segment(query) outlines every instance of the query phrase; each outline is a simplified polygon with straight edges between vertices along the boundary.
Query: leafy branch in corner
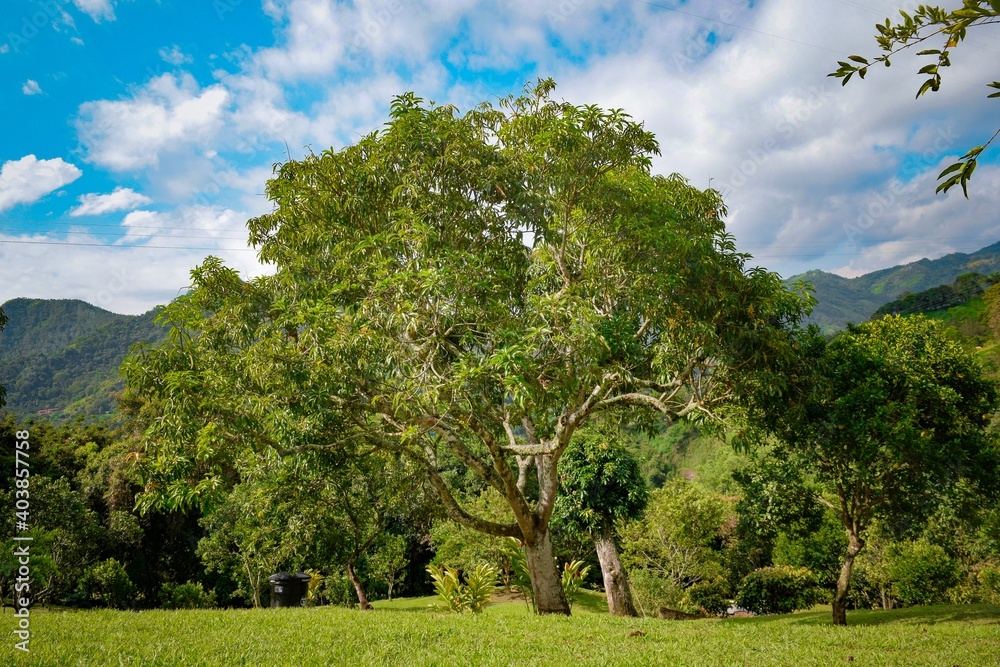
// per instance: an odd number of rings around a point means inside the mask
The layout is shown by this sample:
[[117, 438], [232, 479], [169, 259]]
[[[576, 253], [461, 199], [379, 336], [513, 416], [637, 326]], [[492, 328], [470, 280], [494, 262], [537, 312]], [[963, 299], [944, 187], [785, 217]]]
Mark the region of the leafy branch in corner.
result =
[[[951, 11], [938, 6], [920, 5], [912, 14], [900, 9], [902, 20], [895, 24], [888, 17], [883, 24], [876, 24], [876, 40], [884, 54], [871, 59], [856, 55], [849, 56], [847, 61], [839, 61], [837, 70], [827, 75], [841, 79], [844, 86], [856, 74], [864, 80], [870, 66], [881, 63], [889, 67], [893, 57], [902, 52], [939, 37], [945, 41], [941, 48], [924, 49], [917, 52], [917, 56], [934, 58], [932, 62], [923, 66], [918, 72], [927, 76], [916, 93], [917, 99], [929, 91], [938, 92], [942, 82], [941, 69], [951, 66], [951, 50], [966, 39], [969, 29], [974, 27], [1000, 23], [1000, 0], [964, 0], [962, 7]], [[937, 193], [946, 192], [956, 185], [961, 185], [964, 194], [968, 199], [968, 183], [976, 169], [978, 158], [1000, 134], [999, 128], [987, 142], [971, 149], [955, 163], [950, 165], [938, 175]], [[988, 98], [1000, 98], [1000, 80], [986, 84], [997, 91], [989, 94]]]

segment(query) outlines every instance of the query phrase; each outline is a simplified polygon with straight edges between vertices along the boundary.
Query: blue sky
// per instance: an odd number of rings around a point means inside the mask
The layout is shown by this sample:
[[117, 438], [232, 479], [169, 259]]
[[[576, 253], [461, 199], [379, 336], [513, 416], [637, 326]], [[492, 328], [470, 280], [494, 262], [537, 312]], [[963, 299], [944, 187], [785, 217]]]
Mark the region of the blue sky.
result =
[[0, 303], [14, 297], [79, 298], [118, 312], [141, 312], [183, 291], [190, 269], [208, 254], [217, 254], [249, 276], [263, 270], [245, 244], [244, 222], [270, 208], [261, 193], [274, 163], [309, 150], [343, 146], [382, 124], [392, 96], [410, 89], [427, 98], [466, 106], [515, 91], [537, 76], [555, 76], [558, 96], [573, 102], [625, 108], [658, 134], [663, 152], [653, 169], [684, 174], [695, 185], [723, 190], [739, 247], [785, 276], [815, 267], [854, 275], [903, 262], [978, 248], [1000, 240], [1000, 177], [995, 150], [973, 179], [972, 198], [933, 196], [935, 174], [965, 149], [985, 140], [996, 128], [1000, 102], [985, 99], [1000, 51], [1000, 32], [975, 34], [958, 50], [941, 94], [915, 100], [917, 60], [905, 59], [846, 88], [825, 76], [848, 53], [874, 53], [873, 25], [900, 5], [888, 0], [704, 0], [418, 1], [252, 0], [6, 0], [0, 23], [0, 118], [6, 131], [0, 138]]

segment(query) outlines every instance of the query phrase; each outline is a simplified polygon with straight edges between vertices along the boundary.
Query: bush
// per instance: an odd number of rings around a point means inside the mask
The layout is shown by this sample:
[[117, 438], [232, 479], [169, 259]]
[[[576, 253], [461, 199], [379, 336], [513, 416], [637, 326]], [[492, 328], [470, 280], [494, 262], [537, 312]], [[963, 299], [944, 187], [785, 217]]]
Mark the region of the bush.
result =
[[894, 545], [888, 555], [887, 570], [895, 599], [906, 605], [927, 605], [947, 601], [947, 590], [957, 583], [958, 575], [956, 564], [942, 547], [922, 540]]
[[91, 566], [85, 571], [78, 584], [78, 590], [81, 599], [93, 604], [123, 609], [131, 605], [135, 588], [123, 566], [116, 559], [107, 559]]
[[561, 577], [561, 584], [568, 603], [571, 608], [578, 598], [580, 589], [590, 570], [590, 566], [579, 560], [575, 560], [565, 563]]
[[205, 591], [201, 583], [195, 583], [189, 582], [179, 585], [167, 582], [163, 584], [159, 593], [159, 602], [161, 607], [165, 609], [197, 609], [212, 608], [216, 606], [216, 599], [214, 591]]
[[741, 583], [735, 602], [741, 607], [756, 614], [781, 614], [811, 607], [825, 597], [825, 593], [820, 589], [815, 575], [808, 569], [779, 565], [756, 570], [747, 575]]
[[480, 613], [495, 591], [498, 571], [493, 565], [479, 563], [467, 574], [465, 583], [461, 582], [458, 571], [448, 567], [443, 568], [427, 567], [427, 571], [431, 576], [435, 590], [447, 611]]
[[719, 616], [727, 612], [729, 608], [728, 588], [725, 582], [721, 580], [703, 582], [696, 584], [685, 591], [685, 606], [696, 608], [709, 616]]
[[337, 571], [326, 575], [323, 580], [322, 596], [329, 604], [346, 607], [354, 607], [358, 605], [358, 597], [353, 583], [345, 573]]
[[643, 615], [655, 615], [660, 607], [664, 607], [692, 613], [698, 610], [690, 605], [685, 593], [685, 589], [676, 584], [671, 578], [667, 578], [652, 570], [638, 569], [629, 573], [629, 581], [634, 600]]

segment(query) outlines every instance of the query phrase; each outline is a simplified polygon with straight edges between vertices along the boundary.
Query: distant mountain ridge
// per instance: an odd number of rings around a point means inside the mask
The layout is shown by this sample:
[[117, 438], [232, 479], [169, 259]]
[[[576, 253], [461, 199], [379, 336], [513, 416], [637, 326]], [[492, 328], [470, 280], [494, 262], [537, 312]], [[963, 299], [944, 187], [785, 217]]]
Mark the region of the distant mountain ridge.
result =
[[156, 342], [166, 333], [154, 323], [157, 310], [134, 316], [116, 314], [78, 300], [19, 299], [11, 300], [0, 306], [9, 320], [0, 335], [0, 384], [7, 389], [7, 411], [23, 417], [34, 415], [62, 419], [79, 415], [92, 416], [106, 415], [114, 411], [116, 404], [113, 394], [122, 388], [118, 370], [121, 362], [133, 344], [141, 341]]
[[818, 302], [809, 320], [828, 334], [844, 328], [848, 322], [860, 323], [867, 320], [880, 307], [896, 299], [906, 292], [917, 293], [942, 285], [953, 283], [961, 275], [973, 272], [986, 275], [1000, 271], [1000, 241], [970, 254], [953, 253], [935, 260], [924, 259], [908, 264], [891, 267], [853, 278], [847, 278], [819, 270], [814, 270], [788, 278], [786, 283], [802, 280], [813, 284]]

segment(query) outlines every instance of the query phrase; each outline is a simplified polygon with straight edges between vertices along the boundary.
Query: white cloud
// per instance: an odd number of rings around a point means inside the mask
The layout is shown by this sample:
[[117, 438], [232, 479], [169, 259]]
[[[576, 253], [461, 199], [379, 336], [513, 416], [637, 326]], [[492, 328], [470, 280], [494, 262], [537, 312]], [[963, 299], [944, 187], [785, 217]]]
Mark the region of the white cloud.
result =
[[23, 84], [22, 89], [23, 94], [29, 96], [37, 95], [43, 93], [37, 81], [29, 79]]
[[10, 49], [9, 45], [5, 43], [6, 44], [0, 44], [0, 55], [8, 53]]
[[201, 89], [190, 74], [179, 75], [165, 74], [155, 78], [128, 99], [88, 102], [81, 105], [77, 128], [80, 139], [87, 151], [88, 161], [115, 171], [135, 170], [156, 165], [163, 154], [211, 141], [223, 126], [225, 113], [230, 101], [230, 94], [222, 85], [214, 85]]
[[130, 210], [153, 202], [150, 198], [136, 192], [130, 188], [119, 187], [109, 194], [98, 194], [94, 193], [82, 195], [79, 199], [80, 205], [70, 211], [70, 216], [75, 217], [93, 215], [100, 215], [112, 212]]
[[81, 11], [91, 17], [94, 21], [99, 23], [103, 21], [115, 21], [115, 15], [112, 0], [72, 0], [74, 5]]
[[70, 38], [71, 42], [80, 46], [82, 46], [86, 43], [80, 38], [75, 36]]
[[193, 58], [182, 51], [179, 46], [174, 45], [171, 47], [164, 47], [159, 50], [159, 54], [162, 60], [174, 66], [179, 66], [193, 62]]
[[147, 311], [155, 305], [166, 303], [182, 292], [190, 282], [190, 270], [211, 254], [219, 257], [245, 277], [260, 275], [269, 269], [257, 263], [255, 252], [246, 246], [245, 214], [227, 208], [194, 206], [179, 208], [167, 213], [136, 211], [126, 216], [126, 241], [113, 244], [80, 228], [62, 236], [47, 235], [15, 236], [0, 235], [0, 267], [19, 267], [16, 271], [6, 272], [0, 284], [0, 303], [16, 297], [49, 298], [77, 298], [114, 312], [136, 314]]
[[[519, 90], [517, 77], [554, 76], [559, 84], [555, 98], [625, 109], [658, 135], [663, 155], [653, 163], [659, 173], [681, 172], [696, 186], [722, 189], [730, 210], [728, 223], [740, 247], [785, 275], [816, 267], [856, 274], [915, 257], [972, 250], [996, 240], [999, 183], [984, 163], [973, 181], [973, 201], [933, 195], [935, 175], [948, 160], [985, 139], [962, 130], [987, 126], [996, 109], [983, 98], [993, 60], [976, 55], [975, 35], [946, 76], [943, 92], [914, 102], [916, 59], [902, 59], [844, 88], [826, 76], [846, 54], [876, 52], [870, 24], [895, 12], [897, 0], [817, 0], [808, 7], [793, 0], [706, 0], [669, 7], [601, 0], [560, 2], [457, 0], [339, 2], [332, 0], [262, 0], [263, 11], [275, 21], [274, 45], [238, 47], [229, 57], [230, 71], [217, 71], [212, 86], [187, 74], [159, 75], [121, 98], [82, 104], [77, 125], [89, 162], [114, 171], [137, 171], [144, 180], [142, 190], [156, 200], [160, 211], [134, 210], [123, 219], [129, 242], [153, 243], [174, 228], [234, 210], [256, 213], [270, 205], [260, 194], [273, 162], [302, 155], [304, 144], [318, 150], [350, 143], [383, 123], [392, 96], [412, 89], [425, 98], [466, 107]], [[857, 235], [850, 230], [895, 187], [894, 201]], [[191, 60], [175, 45], [160, 51], [163, 60], [178, 67]]]
[[19, 160], [5, 162], [0, 169], [0, 212], [19, 204], [31, 204], [44, 196], [78, 179], [83, 174], [79, 168], [58, 158], [47, 160], [38, 160], [35, 155], [27, 155]]

